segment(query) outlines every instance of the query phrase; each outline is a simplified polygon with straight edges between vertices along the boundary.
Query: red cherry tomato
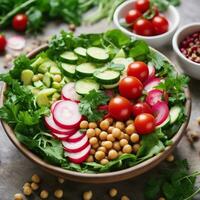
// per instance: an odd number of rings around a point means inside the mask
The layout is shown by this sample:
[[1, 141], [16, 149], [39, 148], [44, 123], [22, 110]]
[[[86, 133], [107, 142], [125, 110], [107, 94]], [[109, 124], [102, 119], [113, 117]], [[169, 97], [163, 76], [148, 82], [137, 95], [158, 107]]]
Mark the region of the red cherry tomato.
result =
[[160, 16], [156, 16], [152, 19], [152, 23], [154, 27], [155, 33], [158, 35], [165, 33], [168, 31], [169, 25], [168, 20], [163, 16], [158, 15]]
[[133, 23], [141, 16], [143, 15], [137, 10], [133, 9], [134, 10], [130, 10], [126, 16], [125, 19], [128, 24], [132, 24]]
[[135, 77], [131, 76], [128, 76], [124, 78], [120, 81], [119, 85], [119, 89], [120, 95], [125, 97], [129, 99], [135, 99], [139, 98], [142, 94], [143, 86], [140, 80]]
[[116, 120], [125, 121], [129, 119], [132, 111], [132, 105], [130, 101], [123, 97], [119, 96], [112, 98], [111, 101], [109, 103], [108, 107], [109, 115], [115, 119]]
[[135, 33], [139, 35], [146, 36], [153, 36], [154, 34], [154, 27], [152, 23], [152, 22], [149, 21], [145, 19], [138, 19], [135, 23], [133, 28], [134, 28]]
[[27, 26], [28, 19], [26, 15], [24, 14], [18, 14], [15, 16], [14, 17], [12, 21], [12, 25], [15, 30], [20, 31], [25, 31]]
[[146, 103], [144, 102], [140, 102], [142, 103], [138, 103], [134, 105], [133, 104], [132, 111], [134, 116], [141, 115], [139, 114], [146, 113], [153, 114], [151, 107]]
[[4, 35], [0, 34], [0, 52], [3, 52], [5, 49], [7, 43], [6, 39]]
[[157, 7], [157, 6], [154, 5], [153, 8], [154, 13], [155, 11], [155, 15], [153, 16], [155, 16], [159, 15], [159, 11]]
[[149, 9], [150, 4], [149, 0], [137, 0], [135, 4], [135, 9], [136, 9], [141, 12], [143, 13]]
[[142, 82], [146, 81], [149, 75], [149, 72], [148, 67], [144, 62], [138, 61], [136, 62], [132, 62], [134, 63], [129, 64], [127, 71], [128, 76], [133, 76], [137, 78]]
[[135, 118], [134, 124], [137, 132], [137, 133], [143, 135], [151, 133], [155, 130], [155, 120], [154, 116], [148, 113], [144, 113], [139, 115]]

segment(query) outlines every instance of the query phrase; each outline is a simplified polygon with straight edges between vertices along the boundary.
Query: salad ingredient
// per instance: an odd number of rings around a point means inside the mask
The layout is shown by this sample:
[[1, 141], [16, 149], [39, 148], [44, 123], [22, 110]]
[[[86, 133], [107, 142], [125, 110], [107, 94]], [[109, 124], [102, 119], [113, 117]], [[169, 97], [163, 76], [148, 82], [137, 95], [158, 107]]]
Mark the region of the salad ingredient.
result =
[[149, 21], [145, 19], [140, 18], [142, 19], [138, 19], [134, 25], [134, 30], [136, 34], [144, 36], [153, 36], [155, 32], [154, 27], [152, 23], [152, 22]]
[[125, 18], [127, 24], [131, 24], [135, 22], [141, 15], [142, 17], [142, 15], [139, 10], [133, 9], [129, 11], [128, 12], [128, 13]]
[[150, 5], [150, 1], [148, 0], [137, 0], [135, 3], [135, 9], [141, 12], [142, 13], [143, 13], [148, 10]]
[[87, 50], [84, 48], [82, 47], [78, 47], [74, 49], [74, 52], [79, 56], [85, 58], [87, 55]]
[[41, 181], [39, 176], [37, 174], [33, 174], [31, 178], [31, 180], [35, 183], [40, 183], [40, 181]]
[[120, 95], [129, 99], [135, 99], [139, 98], [142, 94], [143, 86], [139, 79], [135, 78], [137, 77], [130, 76], [128, 76], [124, 78], [120, 81], [119, 85], [119, 89]]
[[14, 195], [14, 200], [23, 200], [23, 195], [20, 193], [18, 193]]
[[85, 191], [83, 194], [83, 200], [91, 200], [93, 195], [92, 191], [90, 189], [89, 191]]
[[65, 179], [60, 177], [58, 177], [58, 181], [61, 185], [62, 184], [65, 182]]
[[75, 88], [75, 83], [71, 82], [72, 83], [68, 83], [65, 85], [64, 86], [62, 89], [62, 98], [65, 100], [71, 100], [77, 102], [79, 102], [80, 96], [76, 93]]
[[31, 182], [31, 187], [33, 191], [35, 191], [39, 189], [39, 185], [38, 184], [33, 182], [32, 184]]
[[159, 16], [155, 16], [152, 20], [152, 23], [154, 27], [155, 33], [158, 35], [162, 34], [167, 32], [169, 28], [169, 23], [165, 17], [163, 16], [157, 15]]
[[62, 101], [57, 103], [53, 111], [53, 118], [56, 124], [61, 127], [64, 128], [75, 128], [78, 126], [79, 126], [82, 116], [81, 115], [79, 112], [78, 104], [72, 101], [66, 100], [67, 101]]
[[10, 48], [14, 50], [20, 50], [24, 48], [26, 43], [26, 40], [21, 36], [14, 36], [10, 38], [9, 38], [7, 42], [7, 46]]
[[84, 134], [79, 131], [77, 131], [77, 132], [67, 138], [67, 141], [70, 142], [76, 142], [81, 140], [84, 136]]
[[145, 87], [144, 85], [144, 90], [146, 90], [148, 92], [152, 90], [153, 90], [153, 88], [157, 87], [159, 84], [160, 86], [161, 80], [160, 78], [155, 78], [146, 83]]
[[91, 47], [89, 48], [88, 48], [86, 52], [90, 59], [94, 61], [98, 62], [102, 63], [100, 62], [105, 62], [109, 59], [109, 55], [104, 49], [97, 47]]
[[149, 75], [149, 72], [148, 67], [144, 62], [138, 61], [136, 62], [132, 62], [134, 63], [129, 64], [127, 71], [127, 75], [129, 76], [133, 76], [137, 78], [142, 82], [146, 81]]
[[28, 23], [28, 19], [26, 15], [24, 14], [18, 14], [16, 15], [15, 15], [12, 21], [12, 25], [15, 30], [20, 31], [25, 31]]
[[168, 156], [166, 160], [169, 162], [173, 162], [175, 158], [174, 159], [174, 154], [173, 156], [172, 154]]
[[57, 199], [61, 199], [63, 197], [64, 193], [62, 189], [57, 189], [56, 191], [55, 189], [54, 195]]
[[128, 120], [130, 117], [132, 108], [131, 107], [131, 102], [125, 98], [121, 96], [117, 96], [112, 99], [111, 100], [109, 103], [108, 109], [109, 113], [113, 118], [117, 120], [124, 121]]
[[96, 70], [96, 66], [92, 63], [83, 63], [79, 65], [76, 67], [76, 74], [81, 77], [88, 77], [93, 76], [93, 75]]
[[145, 82], [144, 85], [147, 81], [148, 82], [154, 78], [155, 78], [155, 74], [156, 72], [155, 68], [152, 63], [148, 63], [148, 73], [149, 71], [148, 75], [149, 74], [148, 78]]
[[64, 141], [66, 141], [69, 137], [69, 135], [65, 134], [67, 135], [63, 134], [60, 134], [52, 132], [51, 131], [52, 136], [59, 140]]
[[23, 188], [23, 191], [24, 195], [28, 196], [32, 195], [32, 191], [31, 187], [26, 186], [26, 187]]
[[110, 198], [111, 196], [112, 198], [117, 196], [118, 192], [116, 188], [111, 188], [109, 191]]
[[3, 52], [5, 49], [7, 42], [5, 36], [2, 34], [0, 34], [0, 52]]
[[70, 64], [76, 64], [77, 60], [78, 62], [78, 57], [75, 53], [70, 51], [67, 51], [65, 52], [60, 55], [60, 59], [64, 62], [66, 62]]
[[42, 199], [46, 199], [50, 196], [49, 195], [48, 191], [44, 190], [43, 189], [40, 193], [40, 198]]
[[172, 125], [175, 121], [176, 123], [176, 119], [177, 121], [182, 110], [181, 107], [177, 106], [175, 106], [171, 108], [170, 111], [169, 116], [170, 114], [170, 122]]
[[155, 122], [156, 126], [157, 126], [163, 123], [169, 116], [169, 110], [168, 106], [166, 102], [158, 102], [152, 106], [152, 110], [155, 116]]
[[134, 104], [132, 108], [133, 115], [136, 116], [140, 115], [141, 114], [146, 113], [153, 114], [153, 112], [151, 108], [147, 103], [143, 102], [135, 104]]
[[185, 57], [194, 62], [199, 63], [200, 63], [200, 38], [199, 40], [200, 36], [200, 32], [196, 32], [192, 34], [191, 34], [183, 39], [180, 44], [180, 50]]
[[135, 123], [134, 123], [137, 133], [144, 135], [142, 134], [148, 134], [153, 132], [155, 128], [156, 122], [156, 120], [153, 115], [152, 115], [148, 113], [144, 113], [139, 115], [135, 117]]
[[130, 198], [128, 196], [124, 195], [121, 197], [121, 200], [130, 200]]

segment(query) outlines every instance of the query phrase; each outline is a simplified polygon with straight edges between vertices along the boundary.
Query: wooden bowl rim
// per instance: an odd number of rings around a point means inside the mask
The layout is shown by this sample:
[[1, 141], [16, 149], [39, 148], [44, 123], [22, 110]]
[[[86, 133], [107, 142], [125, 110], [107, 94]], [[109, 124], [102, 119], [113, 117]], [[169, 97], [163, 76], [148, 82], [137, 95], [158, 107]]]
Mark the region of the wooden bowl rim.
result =
[[[48, 163], [41, 159], [40, 157], [33, 153], [17, 140], [15, 134], [9, 125], [2, 120], [0, 120], [6, 133], [9, 138], [12, 142], [25, 156], [44, 169], [49, 172], [67, 179], [80, 182], [101, 183], [121, 181], [129, 178], [137, 176], [153, 168], [168, 156], [178, 143], [182, 137], [187, 126], [189, 121], [191, 110], [191, 97], [190, 92], [188, 86], [185, 90], [186, 101], [185, 106], [185, 113], [187, 117], [186, 121], [182, 124], [179, 130], [172, 139], [173, 145], [166, 147], [164, 151], [148, 159], [143, 162], [131, 167], [113, 172], [97, 173], [94, 174], [84, 173], [68, 170]], [[26, 56], [33, 57], [41, 51], [47, 49], [48, 45], [46, 44], [39, 47], [31, 52]], [[4, 83], [2, 87], [0, 98], [0, 108], [3, 104], [4, 100], [4, 92], [6, 89], [6, 84]], [[158, 51], [152, 48], [151, 49], [159, 54], [165, 58], [169, 63], [173, 65], [177, 72], [181, 73], [177, 68], [168, 58]]]

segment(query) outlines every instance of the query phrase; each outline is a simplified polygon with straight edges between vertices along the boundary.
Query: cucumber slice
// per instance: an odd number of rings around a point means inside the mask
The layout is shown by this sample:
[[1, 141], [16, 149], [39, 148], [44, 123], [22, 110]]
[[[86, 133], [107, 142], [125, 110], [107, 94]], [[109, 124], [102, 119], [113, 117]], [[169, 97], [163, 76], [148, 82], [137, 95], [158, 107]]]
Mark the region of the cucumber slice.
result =
[[37, 88], [42, 88], [44, 86], [43, 82], [39, 80], [39, 81], [34, 82], [33, 85]]
[[179, 106], [175, 106], [171, 108], [170, 111], [170, 115], [169, 113], [170, 117], [170, 124], [173, 124], [178, 118], [181, 112], [181, 108]]
[[64, 52], [64, 53], [60, 55], [61, 60], [64, 62], [66, 62], [72, 64], [76, 63], [78, 59], [78, 57], [75, 53], [70, 51], [68, 51]]
[[87, 50], [85, 48], [81, 47], [78, 47], [74, 49], [74, 51], [78, 56], [85, 57], [87, 56], [87, 52], [86, 54]]
[[75, 87], [76, 92], [81, 95], [83, 95], [87, 94], [92, 90], [99, 90], [99, 86], [100, 87], [98, 83], [94, 80], [90, 78], [86, 78], [84, 79], [80, 79], [80, 80], [76, 82]]
[[105, 71], [95, 74], [94, 75], [94, 76], [99, 83], [106, 85], [116, 84], [120, 79], [120, 73], [117, 71], [109, 70], [105, 70]]
[[156, 125], [156, 129], [166, 127], [170, 122], [170, 116], [168, 116], [166, 120], [161, 124], [157, 126]]
[[116, 82], [118, 83], [107, 85], [102, 85], [105, 89], [109, 89], [116, 88], [119, 84], [119, 82]]
[[76, 74], [75, 73], [76, 66], [72, 64], [61, 63], [61, 66], [63, 70], [63, 73], [67, 76], [72, 77]]
[[47, 72], [47, 73], [44, 74], [43, 79], [44, 80], [42, 80], [45, 86], [49, 88], [50, 86], [51, 88], [52, 79], [51, 74]]
[[61, 72], [59, 68], [55, 66], [52, 66], [50, 69], [50, 73], [53, 74], [61, 74]]
[[34, 75], [33, 71], [28, 69], [24, 70], [23, 70], [21, 74], [21, 81], [22, 81], [24, 85], [30, 85], [32, 83], [32, 79]]
[[85, 63], [78, 65], [76, 68], [76, 73], [81, 77], [86, 77], [93, 76], [93, 74], [96, 70], [96, 66], [94, 64], [90, 63]]
[[107, 50], [97, 47], [91, 47], [87, 49], [87, 55], [93, 60], [97, 62], [104, 62], [108, 61], [109, 57], [109, 54], [105, 51]]

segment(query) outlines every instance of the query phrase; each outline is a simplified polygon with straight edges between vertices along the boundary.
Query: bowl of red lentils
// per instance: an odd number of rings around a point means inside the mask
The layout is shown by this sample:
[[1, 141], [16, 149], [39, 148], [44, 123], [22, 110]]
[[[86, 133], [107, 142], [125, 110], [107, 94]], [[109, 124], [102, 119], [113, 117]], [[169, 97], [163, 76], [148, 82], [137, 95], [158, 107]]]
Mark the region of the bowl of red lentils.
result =
[[173, 38], [173, 47], [176, 54], [179, 62], [180, 62], [180, 65], [184, 72], [193, 78], [198, 79], [200, 80], [200, 23], [193, 23], [182, 27], [176, 32]]

